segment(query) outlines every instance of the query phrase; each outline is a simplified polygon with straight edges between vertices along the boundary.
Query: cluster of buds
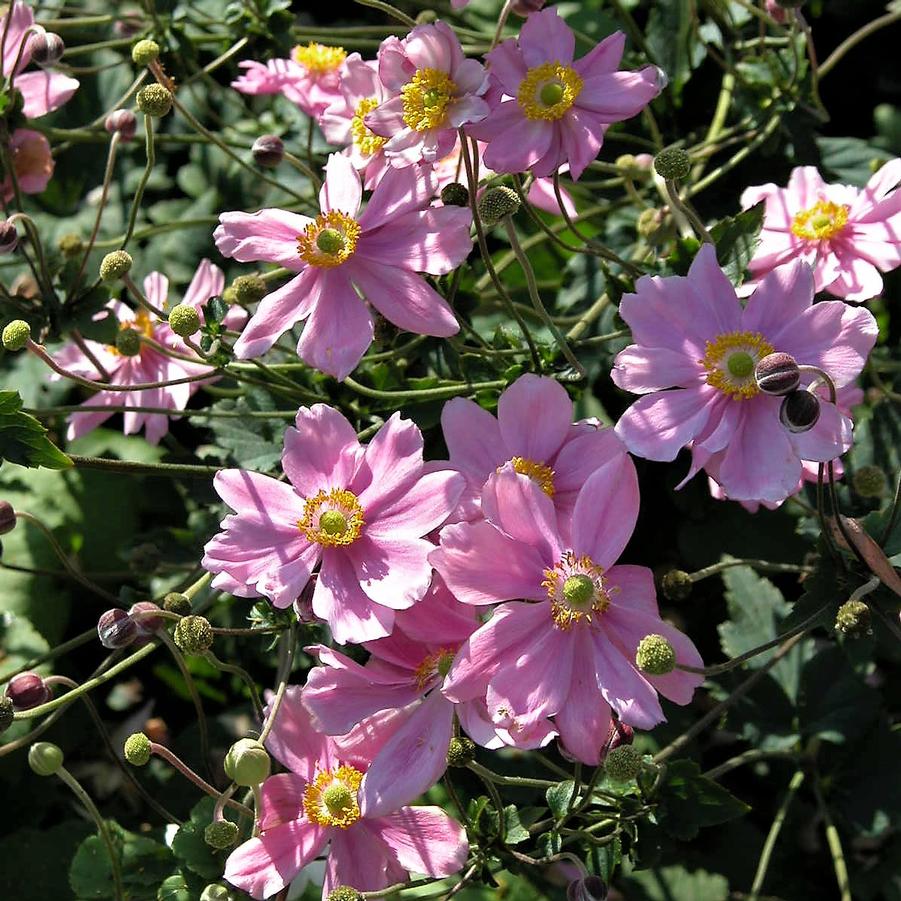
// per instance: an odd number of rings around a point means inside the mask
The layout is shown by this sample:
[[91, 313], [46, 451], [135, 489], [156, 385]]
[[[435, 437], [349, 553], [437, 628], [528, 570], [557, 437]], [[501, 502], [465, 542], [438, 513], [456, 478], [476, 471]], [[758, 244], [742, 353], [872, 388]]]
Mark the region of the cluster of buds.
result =
[[801, 377], [800, 366], [790, 354], [776, 352], [762, 358], [757, 364], [755, 370], [755, 380], [760, 391], [766, 394], [783, 397], [780, 413], [780, 421], [787, 430], [794, 433], [804, 432], [812, 429], [819, 419], [820, 413], [820, 401], [812, 390], [799, 388]]
[[120, 608], [113, 608], [106, 611], [100, 616], [97, 626], [98, 638], [103, 646], [112, 650], [120, 649], [137, 642], [144, 644], [151, 639], [163, 625], [164, 619], [157, 614], [161, 611], [159, 605], [149, 601], [133, 604], [127, 611]]

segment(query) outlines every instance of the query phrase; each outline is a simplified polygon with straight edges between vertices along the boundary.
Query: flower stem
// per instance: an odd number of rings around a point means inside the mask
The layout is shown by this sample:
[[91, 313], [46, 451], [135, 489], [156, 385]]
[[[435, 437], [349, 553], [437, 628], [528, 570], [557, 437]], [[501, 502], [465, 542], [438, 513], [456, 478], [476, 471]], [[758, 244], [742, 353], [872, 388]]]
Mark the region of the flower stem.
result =
[[756, 870], [748, 901], [756, 901], [764, 882], [771, 857], [791, 804], [805, 777], [804, 772], [799, 769], [794, 774], [789, 784], [788, 791], [779, 808], [766, 838]]

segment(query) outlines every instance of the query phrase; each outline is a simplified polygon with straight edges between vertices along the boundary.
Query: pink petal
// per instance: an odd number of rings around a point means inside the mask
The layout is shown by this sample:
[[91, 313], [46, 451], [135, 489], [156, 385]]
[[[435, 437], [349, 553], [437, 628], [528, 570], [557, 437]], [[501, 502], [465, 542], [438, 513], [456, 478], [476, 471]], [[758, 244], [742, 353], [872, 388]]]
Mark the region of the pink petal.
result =
[[548, 462], [560, 448], [568, 433], [573, 414], [573, 405], [565, 389], [554, 379], [529, 373], [521, 376], [501, 394], [498, 403], [498, 421], [504, 442], [512, 453], [536, 462]]
[[441, 415], [442, 430], [452, 464], [477, 480], [481, 485], [494, 470], [508, 459], [510, 453], [504, 445], [497, 419], [473, 401], [462, 398], [454, 398], [444, 405]]
[[374, 230], [406, 214], [425, 209], [435, 193], [434, 176], [430, 168], [418, 165], [400, 169], [390, 168], [380, 180], [359, 220], [367, 240]]
[[407, 870], [435, 877], [447, 876], [459, 871], [468, 859], [469, 847], [465, 831], [459, 824], [438, 807], [404, 807], [392, 814], [382, 818], [374, 828], [378, 828], [382, 839], [395, 853], [400, 864]]
[[299, 495], [305, 498], [313, 497], [318, 491], [347, 487], [355, 470], [358, 458], [362, 451], [355, 430], [340, 412], [324, 404], [315, 404], [311, 407], [300, 407], [295, 422], [297, 428], [288, 428], [285, 433], [282, 468]]
[[169, 280], [166, 276], [159, 272], [151, 272], [145, 278], [143, 284], [144, 294], [149, 303], [161, 308], [166, 306], [168, 301]]
[[821, 462], [827, 462], [840, 456], [850, 448], [852, 443], [852, 424], [850, 419], [846, 417], [831, 403], [821, 401], [819, 419], [812, 429], [805, 432], [789, 434], [789, 439], [797, 455], [803, 460]]
[[396, 861], [394, 853], [382, 839], [379, 833], [379, 821], [372, 822], [362, 819], [347, 830], [331, 829], [331, 842], [323, 886], [323, 900], [338, 886], [352, 886], [360, 891], [374, 891], [407, 879], [407, 871]]
[[362, 188], [359, 176], [348, 158], [340, 154], [330, 154], [325, 167], [325, 178], [319, 197], [322, 212], [338, 211], [355, 218], [359, 210], [362, 196]]
[[220, 224], [216, 229], [213, 236], [217, 247], [224, 256], [233, 258], [241, 262], [267, 261], [277, 263], [295, 271], [304, 268], [298, 254], [297, 238], [313, 220], [308, 217], [282, 210], [269, 208], [251, 214], [240, 212], [224, 212], [219, 217]]
[[685, 353], [664, 347], [651, 347], [633, 344], [617, 354], [611, 374], [611, 378], [618, 387], [634, 393], [644, 394], [674, 387], [687, 387], [697, 382], [701, 373], [698, 361]]
[[302, 702], [302, 690], [300, 686], [289, 686], [277, 713], [275, 723], [266, 743], [268, 750], [287, 768], [306, 782], [313, 780], [317, 769], [327, 769], [329, 761], [329, 740], [313, 728], [311, 716]]
[[547, 62], [558, 62], [565, 66], [572, 63], [575, 50], [575, 36], [555, 8], [552, 7], [530, 14], [520, 29], [519, 45], [525, 65], [531, 68]]
[[18, 74], [15, 80], [15, 88], [22, 93], [24, 101], [22, 112], [25, 117], [31, 119], [40, 117], [59, 108], [71, 98], [79, 86], [79, 81], [62, 73], [39, 70]]
[[[537, 208], [553, 215], [561, 215], [561, 208], [556, 196], [552, 180], [547, 178], [536, 178], [532, 182], [527, 194], [528, 201]], [[577, 211], [571, 195], [562, 187], [560, 192], [563, 203], [563, 209], [571, 218], [577, 216]]]
[[292, 773], [281, 773], [266, 779], [261, 788], [261, 802], [257, 815], [260, 830], [264, 832], [286, 823], [301, 820], [303, 816], [303, 795], [307, 781]]
[[556, 516], [553, 503], [546, 493], [527, 476], [517, 473], [509, 463], [488, 478], [482, 492], [482, 509], [486, 519], [512, 538], [534, 548], [549, 562], [557, 558], [561, 550], [560, 540], [556, 530]]
[[[30, 60], [31, 55], [30, 44], [31, 35], [26, 35], [26, 31], [34, 24], [34, 17], [31, 7], [23, 0], [13, 0], [5, 14], [0, 19], [0, 36], [5, 32], [5, 42], [3, 46], [2, 72], [8, 79], [17, 60], [20, 61], [16, 73], [24, 68]], [[20, 57], [19, 53], [23, 41], [28, 41], [25, 46]]]
[[792, 195], [793, 201], [798, 210], [808, 209], [819, 201], [821, 194], [826, 186], [817, 169], [811, 166], [793, 168], [786, 190]]
[[484, 164], [496, 172], [522, 172], [528, 170], [546, 154], [551, 144], [554, 133], [554, 126], [545, 120], [528, 120], [515, 100], [501, 102], [483, 121], [468, 129], [473, 136], [488, 143], [483, 155]]
[[394, 609], [405, 609], [420, 600], [429, 587], [432, 570], [427, 558], [434, 545], [420, 538], [388, 537], [384, 535], [371, 536], [365, 532], [344, 551], [352, 564], [360, 587], [373, 602]]
[[386, 101], [364, 116], [364, 123], [374, 134], [388, 138], [394, 137], [401, 131], [407, 127], [404, 118], [403, 101], [402, 97], [398, 96]]
[[600, 74], [614, 71], [619, 67], [624, 50], [626, 37], [622, 31], [616, 31], [598, 44], [586, 55], [577, 61], [574, 66], [576, 70], [583, 79], [591, 78]]
[[839, 277], [827, 284], [827, 290], [836, 296], [842, 297], [848, 300], [863, 301], [879, 296], [883, 290], [883, 281], [879, 271], [873, 264], [850, 253], [846, 253], [837, 249], [836, 253], [840, 263]]
[[186, 291], [183, 298], [183, 303], [196, 307], [205, 303], [211, 298], [222, 293], [225, 281], [223, 271], [208, 259], [203, 259], [198, 266]]
[[397, 502], [411, 489], [423, 474], [423, 437], [418, 427], [411, 419], [403, 419], [397, 411], [379, 430], [366, 448], [364, 456], [351, 488], [358, 497], [370, 522], [378, 519], [382, 512]]
[[512, 97], [516, 96], [521, 82], [527, 74], [527, 67], [518, 49], [516, 40], [512, 38], [503, 41], [493, 50], [486, 55], [490, 74], [503, 88], [505, 93]]
[[424, 536], [442, 525], [456, 505], [466, 483], [460, 474], [446, 470], [424, 474], [416, 483], [393, 502], [382, 509], [377, 518], [367, 523], [366, 533], [372, 537], [390, 537], [399, 538]]
[[814, 287], [812, 271], [804, 262], [796, 262], [778, 268], [765, 276], [749, 300], [742, 317], [742, 329], [761, 333], [767, 337], [780, 334], [787, 324], [804, 313], [813, 303]]
[[594, 648], [594, 661], [597, 684], [604, 699], [625, 723], [637, 728], [650, 729], [665, 720], [656, 692], [651, 684], [622, 655], [601, 632], [592, 630], [591, 635]]
[[606, 123], [619, 122], [637, 115], [643, 109], [660, 93], [660, 79], [659, 70], [653, 66], [648, 66], [638, 71], [622, 71], [598, 74], [585, 79], [583, 89], [577, 97], [575, 105], [578, 109], [588, 111], [602, 119]]
[[291, 487], [276, 479], [257, 473], [236, 469], [219, 471], [214, 477], [212, 485], [224, 502], [237, 512], [240, 517], [262, 525], [269, 525], [291, 532], [298, 533], [297, 520], [302, 510], [302, 501]]

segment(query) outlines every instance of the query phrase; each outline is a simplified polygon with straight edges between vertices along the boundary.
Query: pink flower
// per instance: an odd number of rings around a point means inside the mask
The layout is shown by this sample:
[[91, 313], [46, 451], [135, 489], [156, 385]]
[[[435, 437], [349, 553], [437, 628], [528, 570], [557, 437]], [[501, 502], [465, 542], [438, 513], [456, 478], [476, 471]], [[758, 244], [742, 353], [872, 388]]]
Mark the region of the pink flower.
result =
[[714, 477], [733, 500], [779, 503], [795, 490], [801, 477], [801, 460], [828, 461], [845, 452], [851, 445], [851, 423], [834, 405], [823, 401], [818, 422], [808, 432], [790, 433], [779, 422], [780, 399], [759, 392], [753, 375], [757, 361], [771, 352], [787, 352], [803, 365], [819, 366], [841, 387], [859, 375], [877, 335], [877, 324], [867, 309], [850, 307], [837, 301], [813, 304], [813, 278], [809, 267], [800, 261], [767, 274], [744, 308], [717, 263], [714, 247], [704, 244], [685, 277], [644, 277], [637, 282], [637, 293], [624, 296], [619, 311], [632, 330], [635, 343], [617, 355], [611, 377], [623, 389], [644, 395], [623, 414], [615, 429], [632, 453], [654, 460], [674, 460], [682, 446], [691, 443], [693, 460], [689, 478], [718, 454]]
[[880, 294], [883, 288], [881, 273], [901, 266], [901, 190], [894, 190], [901, 180], [901, 159], [893, 159], [873, 175], [863, 189], [837, 184], [827, 185], [813, 166], [793, 169], [787, 188], [780, 188], [773, 183], [747, 188], [740, 199], [745, 210], [764, 199], [765, 215], [760, 243], [749, 266], [754, 286], [773, 269], [794, 260], [802, 260], [813, 267], [816, 291], [824, 290], [845, 300], [862, 301]]
[[0, 35], [5, 35], [0, 58], [0, 72], [6, 80], [13, 79], [13, 85], [24, 97], [23, 115], [29, 119], [37, 118], [57, 109], [67, 102], [79, 87], [79, 81], [66, 75], [41, 69], [29, 72], [24, 72], [31, 60], [31, 35], [45, 33], [45, 28], [35, 24], [33, 12], [22, 0], [13, 0], [11, 8], [0, 20]]
[[[438, 781], [446, 768], [447, 749], [453, 734], [455, 704], [443, 696], [441, 686], [459, 648], [480, 625], [473, 608], [457, 602], [437, 576], [429, 592], [415, 606], [397, 613], [392, 635], [364, 644], [372, 656], [364, 666], [323, 645], [306, 648], [324, 664], [311, 670], [303, 694], [303, 702], [311, 714], [315, 728], [330, 735], [344, 735], [381, 712], [380, 728], [390, 728], [391, 735], [374, 758], [361, 787], [361, 810], [375, 816], [413, 800]], [[547, 721], [540, 722], [525, 735], [490, 722], [484, 702], [480, 698], [455, 706], [462, 727], [479, 743], [492, 748], [510, 745], [534, 748], [548, 741], [555, 733]]]
[[[9, 149], [19, 188], [24, 194], [37, 194], [43, 192], [53, 174], [55, 166], [48, 140], [44, 135], [34, 130], [17, 128], [10, 137]], [[15, 193], [12, 178], [8, 174], [0, 183], [0, 194], [4, 203], [9, 203], [14, 199]]]
[[376, 134], [388, 139], [383, 151], [392, 165], [403, 167], [419, 161], [436, 162], [452, 151], [459, 127], [482, 120], [488, 114], [488, 106], [481, 96], [486, 91], [488, 82], [484, 67], [475, 60], [465, 58], [458, 37], [446, 23], [440, 22], [417, 26], [402, 40], [393, 35], [383, 41], [378, 54], [379, 78], [393, 97], [365, 116], [365, 124]]
[[416, 273], [445, 274], [461, 263], [471, 248], [469, 209], [451, 207], [425, 209], [434, 192], [428, 176], [415, 167], [390, 172], [383, 177], [361, 215], [361, 179], [348, 158], [333, 153], [329, 159], [320, 199], [322, 212], [315, 219], [278, 209], [265, 209], [253, 214], [238, 212], [223, 213], [214, 235], [219, 252], [242, 262], [264, 260], [278, 263], [300, 274], [263, 299], [234, 348], [239, 359], [255, 358], [269, 349], [280, 335], [301, 320], [307, 321], [296, 349], [306, 363], [343, 380], [355, 367], [372, 341], [373, 325], [369, 303], [397, 327], [413, 333], [446, 337], [460, 330], [456, 318], [444, 299]]
[[395, 413], [366, 447], [361, 446], [350, 423], [336, 410], [320, 404], [298, 410], [295, 429], [286, 430], [282, 466], [289, 482], [237, 469], [216, 473], [213, 485], [220, 496], [236, 513], [223, 519], [223, 530], [206, 544], [202, 565], [217, 575], [212, 584], [241, 597], [265, 596], [277, 607], [287, 607], [301, 594], [316, 566], [320, 566], [312, 601], [313, 612], [328, 623], [337, 642], [362, 642], [391, 634], [396, 610], [409, 608], [425, 595], [433, 573], [426, 557], [433, 546], [422, 537], [443, 523], [458, 500], [464, 481], [457, 473], [424, 469], [420, 429]]
[[224, 875], [226, 880], [257, 899], [270, 898], [287, 886], [301, 870], [322, 854], [327, 856], [322, 898], [340, 886], [350, 886], [360, 891], [375, 891], [407, 879], [410, 871], [440, 878], [458, 872], [467, 860], [469, 848], [464, 829], [438, 807], [397, 807], [375, 815], [362, 809], [360, 786], [381, 743], [378, 735], [365, 734], [352, 746], [342, 745], [316, 731], [303, 705], [301, 688], [289, 687], [268, 741], [269, 749], [290, 771], [269, 778], [262, 784], [260, 805], [257, 814], [260, 833], [229, 854]]
[[623, 53], [625, 37], [620, 31], [612, 34], [581, 59], [574, 62], [575, 37], [554, 7], [531, 14], [523, 25], [518, 38], [506, 40], [487, 55], [491, 77], [505, 96], [482, 122], [467, 129], [471, 135], [489, 143], [484, 162], [497, 172], [522, 172], [530, 169], [536, 176], [550, 176], [568, 161], [573, 178], [577, 180], [590, 162], [596, 158], [608, 125], [633, 117], [658, 95], [664, 84], [660, 70], [651, 65], [637, 72], [616, 71]]
[[275, 94], [280, 93], [311, 117], [318, 117], [328, 106], [341, 99], [339, 70], [346, 57], [345, 51], [341, 48], [311, 42], [307, 45], [293, 47], [291, 59], [273, 59], [264, 64], [256, 61], [243, 61], [238, 65], [247, 71], [230, 85], [240, 92], [251, 95]]
[[574, 507], [571, 542], [561, 539], [552, 502], [538, 486], [507, 464], [488, 480], [481, 498], [487, 521], [446, 526], [440, 534], [441, 545], [429, 558], [452, 592], [464, 603], [480, 605], [502, 602], [491, 619], [470, 638], [458, 654], [442, 691], [457, 702], [483, 696], [493, 717], [519, 716], [526, 722], [552, 717], [566, 751], [582, 762], [598, 764], [610, 731], [611, 709], [628, 725], [649, 729], [665, 719], [657, 697], [658, 691], [678, 704], [687, 704], [702, 677], [677, 670], [662, 676], [647, 676], [638, 670], [634, 659], [639, 642], [648, 635], [661, 635], [671, 643], [678, 663], [700, 667], [700, 657], [689, 639], [659, 618], [651, 570], [615, 563], [632, 535], [639, 507], [637, 475], [626, 457], [617, 457], [588, 477]]
[[[130, 385], [173, 380], [215, 372], [198, 358], [196, 363], [172, 358], [143, 343], [135, 356], [124, 356], [112, 345], [86, 340], [85, 345], [108, 374], [111, 384]], [[119, 406], [142, 406], [170, 409], [175, 413], [185, 409], [190, 398], [206, 380], [197, 381], [129, 392], [101, 391], [85, 400], [84, 405], [110, 407], [108, 412], [96, 411], [72, 414], [69, 418], [67, 437], [72, 440], [93, 430], [117, 412]], [[142, 308], [136, 311], [117, 301], [109, 304], [110, 315], [118, 319], [120, 329], [133, 328], [145, 337], [185, 355], [193, 355], [193, 351], [169, 328], [168, 323]], [[221, 293], [224, 286], [223, 271], [204, 258], [196, 271], [182, 301], [198, 309], [210, 298]], [[147, 441], [156, 445], [168, 431], [168, 414], [126, 411], [124, 415], [124, 434], [134, 434], [144, 427]], [[103, 374], [85, 352], [76, 344], [69, 344], [54, 356], [56, 361], [69, 371], [93, 380], [103, 379]], [[152, 272], [144, 280], [144, 294], [150, 304], [162, 309], [166, 309], [169, 281], [162, 273]], [[243, 310], [229, 313], [233, 325], [241, 321]]]
[[568, 541], [576, 498], [587, 478], [597, 469], [615, 459], [623, 459], [626, 466], [631, 467], [625, 448], [613, 429], [598, 427], [588, 422], [573, 423], [573, 405], [565, 389], [552, 378], [526, 374], [517, 379], [499, 398], [497, 419], [470, 399], [456, 398], [445, 404], [441, 420], [451, 465], [466, 477], [466, 487], [456, 517], [469, 520], [481, 518], [480, 495], [488, 478], [507, 462], [518, 472], [531, 478], [553, 502], [558, 530]]

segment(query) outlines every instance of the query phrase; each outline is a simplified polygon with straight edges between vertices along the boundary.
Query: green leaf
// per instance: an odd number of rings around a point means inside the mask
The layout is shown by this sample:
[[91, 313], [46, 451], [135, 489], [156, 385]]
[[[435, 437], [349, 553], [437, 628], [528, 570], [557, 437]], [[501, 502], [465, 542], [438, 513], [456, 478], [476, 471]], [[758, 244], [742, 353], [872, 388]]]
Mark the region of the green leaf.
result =
[[724, 876], [702, 870], [690, 871], [681, 866], [671, 866], [632, 873], [625, 882], [627, 888], [625, 896], [634, 901], [722, 901], [729, 896], [729, 882]]
[[559, 783], [547, 789], [546, 794], [546, 798], [550, 809], [554, 816], [559, 818], [565, 815], [567, 811], [574, 793], [575, 785], [574, 781], [570, 780]]
[[884, 161], [887, 156], [884, 150], [856, 137], [818, 137], [815, 142], [820, 150], [823, 168], [834, 174], [841, 182], [861, 186], [865, 185], [873, 173], [872, 162], [877, 161]]
[[204, 840], [204, 830], [213, 821], [214, 799], [205, 797], [191, 810], [190, 819], [179, 828], [171, 843], [173, 853], [188, 869], [209, 881], [214, 881], [222, 876], [227, 851], [218, 851], [210, 847]]
[[2, 390], [0, 394], [0, 462], [6, 461], [33, 468], [40, 467], [57, 470], [71, 467], [73, 462], [46, 437], [47, 431], [36, 418], [21, 412], [22, 402], [17, 391]]
[[710, 233], [715, 242], [718, 262], [729, 279], [735, 286], [742, 283], [747, 266], [759, 242], [759, 235], [763, 221], [764, 211], [763, 201], [733, 217], [727, 217], [719, 222], [712, 228]]
[[[284, 419], [251, 417], [211, 417], [197, 416], [194, 421], [206, 423], [214, 434], [218, 445], [230, 453], [228, 457], [241, 468], [259, 471], [273, 471], [281, 458], [283, 443], [283, 434], [288, 424]], [[266, 392], [256, 391], [236, 400], [226, 399], [212, 405], [211, 412], [217, 411], [242, 413], [263, 412], [276, 409], [272, 399]]]
[[560, 834], [555, 831], [549, 831], [539, 835], [536, 840], [536, 846], [539, 854], [543, 857], [549, 857], [559, 853], [562, 849], [562, 840]]
[[724, 823], [748, 812], [751, 808], [713, 781], [701, 775], [699, 766], [695, 761], [684, 759], [668, 764], [665, 780], [660, 790], [660, 803], [658, 811], [658, 819], [662, 828], [674, 838], [685, 841], [695, 838], [700, 828]]
[[12, 612], [5, 612], [0, 615], [0, 676], [13, 671], [31, 659], [49, 651], [50, 646], [46, 640], [27, 619]]
[[647, 24], [646, 33], [647, 46], [653, 62], [662, 68], [669, 80], [669, 88], [677, 102], [685, 82], [689, 79], [692, 67], [698, 65], [705, 54], [703, 45], [693, 45], [691, 30], [693, 7], [690, 0], [659, 0], [652, 5]]

